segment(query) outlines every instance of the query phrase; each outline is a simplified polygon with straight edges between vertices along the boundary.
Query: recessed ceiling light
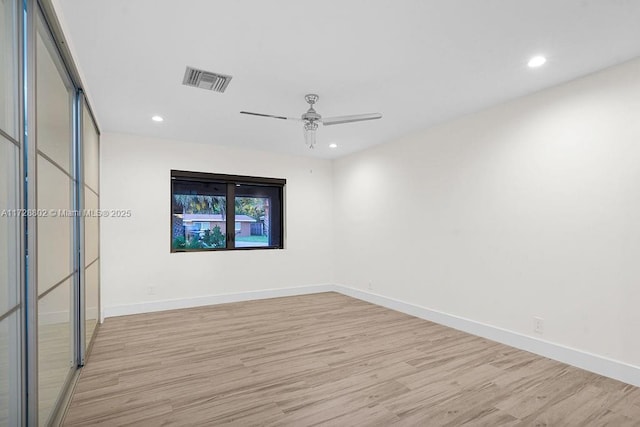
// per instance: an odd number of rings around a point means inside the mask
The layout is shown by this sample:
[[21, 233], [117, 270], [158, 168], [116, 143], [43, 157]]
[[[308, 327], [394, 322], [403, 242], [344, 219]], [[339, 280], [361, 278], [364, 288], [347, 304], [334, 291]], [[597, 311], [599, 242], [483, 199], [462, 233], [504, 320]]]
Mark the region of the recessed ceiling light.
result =
[[339, 146], [335, 143], [331, 143], [330, 145], [329, 143], [329, 147], [333, 149], [337, 148]]
[[528, 66], [532, 68], [536, 68], [541, 66], [546, 63], [546, 58], [543, 56], [534, 56], [529, 60], [528, 65]]
[[164, 120], [163, 117], [156, 115], [154, 115], [151, 119], [156, 122], [162, 122]]

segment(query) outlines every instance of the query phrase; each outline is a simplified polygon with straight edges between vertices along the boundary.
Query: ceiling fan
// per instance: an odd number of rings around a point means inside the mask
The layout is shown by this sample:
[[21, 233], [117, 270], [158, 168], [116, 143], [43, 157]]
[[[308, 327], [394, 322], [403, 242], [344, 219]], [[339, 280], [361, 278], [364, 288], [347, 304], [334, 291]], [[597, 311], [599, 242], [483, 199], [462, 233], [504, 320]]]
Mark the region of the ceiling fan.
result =
[[325, 126], [355, 122], [378, 119], [382, 118], [382, 114], [378, 113], [361, 114], [340, 116], [324, 118], [314, 110], [314, 104], [318, 102], [319, 96], [315, 94], [307, 94], [304, 98], [310, 106], [308, 110], [299, 118], [273, 115], [244, 111], [239, 112], [243, 114], [287, 120], [302, 121], [304, 124], [304, 129], [305, 141], [312, 150], [316, 142], [316, 132], [319, 122]]

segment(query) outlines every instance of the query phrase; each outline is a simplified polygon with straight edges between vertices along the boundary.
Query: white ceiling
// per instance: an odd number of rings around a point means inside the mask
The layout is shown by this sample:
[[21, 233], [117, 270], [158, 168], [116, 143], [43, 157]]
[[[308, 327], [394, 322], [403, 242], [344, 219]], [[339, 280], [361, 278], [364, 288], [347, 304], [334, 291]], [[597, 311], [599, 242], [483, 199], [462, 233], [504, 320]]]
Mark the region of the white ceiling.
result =
[[[191, 0], [53, 0], [102, 130], [130, 133], [197, 142], [245, 147], [332, 158], [388, 141], [448, 119], [557, 84], [630, 59], [640, 56], [640, 0], [327, 0], [321, 1], [299, 0]], [[381, 120], [319, 128], [317, 148], [312, 151], [305, 147], [301, 123], [240, 115], [241, 110], [299, 117], [307, 108], [303, 98], [307, 92], [321, 95], [316, 110], [325, 116], [377, 112], [384, 114]], [[181, 85], [186, 65], [234, 76], [224, 95]], [[539, 69], [529, 69], [525, 63], [535, 54], [545, 54], [549, 62]], [[156, 113], [166, 118], [160, 125], [149, 120]], [[333, 151], [327, 147], [333, 141], [340, 146]]]

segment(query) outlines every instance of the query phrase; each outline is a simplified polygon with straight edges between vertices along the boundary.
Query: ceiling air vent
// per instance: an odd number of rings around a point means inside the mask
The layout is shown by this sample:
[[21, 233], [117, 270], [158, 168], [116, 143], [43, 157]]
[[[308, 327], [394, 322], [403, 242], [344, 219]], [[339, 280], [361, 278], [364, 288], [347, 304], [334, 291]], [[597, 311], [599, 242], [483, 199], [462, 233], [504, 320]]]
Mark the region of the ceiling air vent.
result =
[[187, 66], [183, 81], [184, 86], [185, 85], [218, 92], [223, 93], [226, 89], [233, 76], [224, 75], [196, 69]]

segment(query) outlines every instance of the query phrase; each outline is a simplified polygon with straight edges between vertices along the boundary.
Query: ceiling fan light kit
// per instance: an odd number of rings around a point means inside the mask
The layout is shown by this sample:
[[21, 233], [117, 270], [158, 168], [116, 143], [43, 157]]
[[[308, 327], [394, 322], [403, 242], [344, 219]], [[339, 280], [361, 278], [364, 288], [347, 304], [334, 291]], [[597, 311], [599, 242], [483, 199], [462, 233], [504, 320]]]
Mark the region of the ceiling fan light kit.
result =
[[316, 143], [316, 131], [319, 125], [315, 122], [310, 121], [304, 124], [304, 133], [305, 141], [307, 145], [310, 149], [313, 149]]
[[321, 115], [316, 112], [313, 105], [318, 102], [319, 96], [315, 94], [307, 94], [304, 99], [310, 106], [306, 113], [301, 116], [300, 119], [296, 118], [259, 113], [244, 111], [239, 112], [243, 114], [287, 120], [302, 121], [303, 123], [305, 142], [310, 149], [314, 148], [316, 144], [316, 132], [318, 128], [318, 123], [324, 124], [324, 126], [349, 123], [369, 120], [380, 119], [383, 115], [379, 113], [373, 113], [353, 115], [331, 117], [323, 119]]

